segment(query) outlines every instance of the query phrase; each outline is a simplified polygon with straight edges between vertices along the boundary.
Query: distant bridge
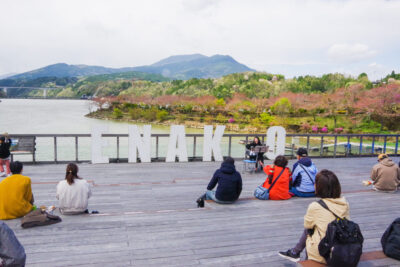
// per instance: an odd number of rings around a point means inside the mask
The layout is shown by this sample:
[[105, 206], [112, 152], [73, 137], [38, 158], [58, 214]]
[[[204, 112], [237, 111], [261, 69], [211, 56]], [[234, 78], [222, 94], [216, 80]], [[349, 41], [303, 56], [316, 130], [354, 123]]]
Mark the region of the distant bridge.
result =
[[0, 84], [0, 89], [2, 89], [5, 93], [7, 96], [7, 91], [11, 89], [20, 89], [37, 90], [42, 90], [43, 92], [43, 97], [46, 98], [47, 96], [47, 91], [50, 90], [54, 90], [61, 89], [65, 88], [61, 86], [51, 87], [29, 87], [23, 86], [19, 87], [11, 86], [1, 86]]

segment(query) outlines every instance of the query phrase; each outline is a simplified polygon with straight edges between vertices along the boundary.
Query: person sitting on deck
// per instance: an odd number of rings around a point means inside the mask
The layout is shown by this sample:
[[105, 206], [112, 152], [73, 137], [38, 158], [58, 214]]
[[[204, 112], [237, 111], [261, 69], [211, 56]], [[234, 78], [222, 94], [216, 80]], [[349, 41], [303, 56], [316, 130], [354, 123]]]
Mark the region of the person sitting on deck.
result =
[[372, 184], [374, 190], [384, 192], [396, 192], [400, 183], [400, 168], [389, 158], [387, 154], [378, 154], [378, 163], [373, 166], [371, 173], [371, 181], [364, 181], [363, 183], [367, 186]]
[[67, 165], [65, 180], [59, 182], [57, 186], [57, 190], [56, 197], [59, 201], [59, 208], [61, 213], [66, 215], [70, 215], [79, 214], [87, 212], [88, 200], [91, 196], [91, 190], [89, 185], [87, 181], [83, 179], [78, 176], [78, 166], [72, 162]]
[[257, 146], [263, 146], [263, 145], [260, 140], [259, 137], [256, 136], [251, 143], [247, 144], [246, 145], [246, 153], [249, 157], [250, 160], [255, 160], [256, 162], [255, 166], [257, 171], [260, 166], [261, 169], [264, 163], [264, 153], [262, 152], [256, 153], [254, 152], [254, 148]]
[[23, 164], [18, 161], [10, 163], [10, 168], [12, 175], [6, 178], [0, 182], [0, 220], [4, 220], [13, 219], [25, 216], [27, 214], [35, 208], [33, 205], [34, 199], [32, 192], [31, 185], [31, 178], [22, 175], [23, 168]]
[[[211, 180], [208, 185], [206, 193], [202, 196], [196, 201], [199, 207], [204, 207], [204, 200], [212, 200], [218, 203], [223, 204], [230, 204], [238, 199], [242, 190], [242, 179], [240, 173], [236, 171], [233, 158], [227, 157], [222, 163], [220, 169], [216, 170]], [[212, 191], [217, 184], [218, 184], [216, 191]]]
[[290, 169], [286, 167], [288, 163], [288, 161], [284, 156], [280, 155], [274, 159], [274, 165], [268, 165], [264, 167], [264, 172], [267, 174], [267, 178], [264, 183], [262, 187], [269, 189], [271, 185], [277, 178], [279, 175], [279, 178], [269, 193], [269, 199], [274, 200], [286, 200], [291, 198], [291, 194], [289, 194], [289, 189], [291, 181], [291, 174]]
[[294, 196], [303, 197], [315, 197], [315, 191], [314, 187], [315, 179], [316, 174], [318, 171], [316, 167], [312, 161], [308, 156], [308, 151], [304, 148], [299, 148], [297, 152], [297, 157], [298, 161], [293, 165], [292, 180], [292, 187], [290, 191]]
[[25, 266], [26, 254], [24, 248], [20, 243], [16, 237], [12, 229], [9, 228], [5, 223], [0, 221], [0, 266]]
[[[279, 252], [280, 256], [295, 262], [300, 261], [300, 253], [306, 248], [308, 259], [326, 264], [325, 260], [319, 253], [318, 246], [323, 237], [325, 237], [328, 224], [335, 220], [335, 216], [329, 211], [323, 207], [317, 202], [314, 201], [309, 205], [305, 216], [304, 217], [304, 227], [305, 229], [299, 241], [294, 248], [285, 251]], [[331, 211], [342, 218], [350, 219], [349, 216], [349, 205], [345, 198], [341, 196], [341, 185], [336, 175], [331, 171], [325, 169], [316, 174], [315, 191], [316, 195], [322, 199]]]

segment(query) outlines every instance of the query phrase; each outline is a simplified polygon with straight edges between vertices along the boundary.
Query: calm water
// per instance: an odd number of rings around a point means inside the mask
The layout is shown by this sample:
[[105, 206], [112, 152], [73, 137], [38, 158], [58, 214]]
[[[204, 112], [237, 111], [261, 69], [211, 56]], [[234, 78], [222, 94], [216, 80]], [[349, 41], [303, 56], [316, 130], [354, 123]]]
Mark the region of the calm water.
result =
[[[7, 132], [11, 134], [66, 134], [89, 133], [94, 125], [108, 125], [110, 133], [116, 133], [127, 134], [129, 123], [91, 119], [84, 116], [94, 108], [90, 101], [86, 100], [50, 100], [16, 99], [1, 99], [0, 106], [0, 133]], [[152, 125], [152, 133], [169, 133], [169, 127], [157, 125]], [[186, 133], [202, 133], [202, 130], [196, 129], [187, 129]]]
[[[44, 100], [22, 99], [1, 99], [0, 106], [0, 133], [8, 132], [10, 134], [77, 134], [90, 133], [93, 126], [98, 125], [106, 125], [109, 129], [109, 133], [127, 134], [129, 123], [92, 119], [84, 116], [94, 108], [91, 101], [83, 100]], [[75, 147], [74, 138], [57, 138], [57, 156], [58, 160], [75, 160]], [[37, 160], [42, 161], [54, 160], [54, 140], [51, 138], [37, 138]], [[80, 160], [90, 160], [90, 138], [79, 138], [79, 145], [78, 154]], [[104, 150], [104, 154], [112, 158], [117, 158], [116, 138], [105, 138], [109, 144]], [[127, 138], [120, 138], [120, 158], [127, 158], [128, 152], [128, 142]], [[169, 133], [171, 127], [167, 126], [152, 125], [152, 133]], [[159, 156], [164, 157], [166, 153], [168, 138], [160, 138]], [[187, 138], [188, 155], [193, 156], [193, 143], [191, 138]], [[201, 155], [202, 151], [201, 137], [196, 147], [196, 155]], [[185, 133], [203, 133], [203, 129], [195, 129], [187, 128]], [[223, 140], [223, 153], [227, 154], [227, 140]], [[17, 159], [22, 160], [31, 160], [31, 156], [18, 156]], [[152, 156], [155, 157], [155, 139], [153, 138]], [[241, 155], [243, 151], [243, 147], [241, 145], [237, 153]]]

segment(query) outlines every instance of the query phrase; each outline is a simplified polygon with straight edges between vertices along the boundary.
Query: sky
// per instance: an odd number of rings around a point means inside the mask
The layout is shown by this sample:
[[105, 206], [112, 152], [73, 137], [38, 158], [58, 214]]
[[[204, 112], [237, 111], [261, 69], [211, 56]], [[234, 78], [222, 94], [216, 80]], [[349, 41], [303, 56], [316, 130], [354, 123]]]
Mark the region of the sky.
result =
[[96, 65], [110, 67], [128, 67], [151, 64], [172, 55], [200, 53], [209, 56], [217, 54], [230, 55], [238, 61], [256, 70], [283, 74], [287, 77], [303, 75], [317, 75], [334, 72], [355, 75], [366, 72], [371, 79], [378, 79], [385, 76], [393, 70], [400, 73], [400, 0], [209, 0], [25, 0], [0, 0], [0, 75], [11, 73], [20, 73], [57, 63]]

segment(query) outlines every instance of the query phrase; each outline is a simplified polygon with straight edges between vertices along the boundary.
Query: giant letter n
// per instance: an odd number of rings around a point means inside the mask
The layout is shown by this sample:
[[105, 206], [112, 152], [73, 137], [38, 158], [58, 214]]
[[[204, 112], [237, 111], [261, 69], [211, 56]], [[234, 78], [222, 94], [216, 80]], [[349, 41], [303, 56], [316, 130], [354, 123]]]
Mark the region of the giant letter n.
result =
[[142, 139], [137, 125], [129, 126], [129, 152], [128, 163], [137, 163], [138, 151], [139, 153], [141, 162], [151, 162], [151, 125], [143, 125], [143, 137]]

